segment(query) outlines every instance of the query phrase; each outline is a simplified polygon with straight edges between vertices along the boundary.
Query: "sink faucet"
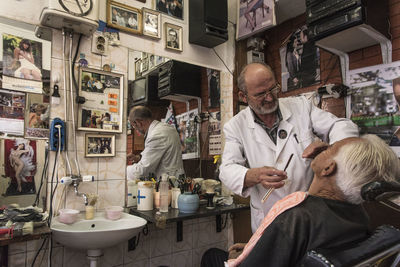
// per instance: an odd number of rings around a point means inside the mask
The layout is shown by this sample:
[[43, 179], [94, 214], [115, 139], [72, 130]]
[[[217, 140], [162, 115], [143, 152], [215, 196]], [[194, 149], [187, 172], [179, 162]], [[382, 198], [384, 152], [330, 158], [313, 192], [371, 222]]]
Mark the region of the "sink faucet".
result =
[[88, 204], [88, 199], [87, 194], [83, 193], [79, 193], [78, 188], [79, 184], [81, 180], [80, 177], [74, 177], [72, 178], [73, 182], [74, 191], [76, 196], [82, 196], [84, 200], [85, 206], [89, 205]]

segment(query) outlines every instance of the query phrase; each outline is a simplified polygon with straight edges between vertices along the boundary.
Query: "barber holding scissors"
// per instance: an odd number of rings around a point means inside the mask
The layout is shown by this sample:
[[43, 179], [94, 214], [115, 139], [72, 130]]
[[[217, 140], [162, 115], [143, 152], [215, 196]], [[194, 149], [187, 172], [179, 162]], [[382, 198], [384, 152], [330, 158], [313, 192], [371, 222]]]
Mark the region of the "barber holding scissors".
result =
[[[277, 98], [280, 86], [276, 81], [273, 71], [269, 66], [258, 63], [252, 63], [245, 67], [238, 78], [239, 96], [249, 106], [236, 115], [224, 126], [225, 144], [220, 171], [220, 180], [233, 192], [244, 197], [251, 196], [251, 223], [253, 232], [257, 229], [264, 217], [275, 202], [289, 194], [296, 191], [307, 191], [312, 180], [313, 175], [308, 158], [313, 158], [317, 152], [332, 143], [345, 138], [358, 136], [358, 127], [348, 119], [339, 118], [314, 106], [309, 100], [302, 96], [301, 97]], [[262, 199], [270, 188], [275, 188], [263, 204]], [[315, 135], [322, 140], [315, 141]], [[287, 163], [293, 153], [290, 164]]]

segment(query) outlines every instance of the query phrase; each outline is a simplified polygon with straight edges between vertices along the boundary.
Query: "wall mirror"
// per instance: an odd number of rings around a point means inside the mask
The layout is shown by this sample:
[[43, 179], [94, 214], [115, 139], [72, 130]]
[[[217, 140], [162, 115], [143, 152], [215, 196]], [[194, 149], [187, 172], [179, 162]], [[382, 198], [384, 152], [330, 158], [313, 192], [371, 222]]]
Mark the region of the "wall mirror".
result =
[[47, 166], [47, 148], [49, 133], [49, 122], [50, 106], [49, 99], [50, 87], [51, 41], [35, 37], [35, 25], [0, 17], [0, 72], [1, 76], [0, 83], [0, 204], [17, 204], [21, 207], [36, 205], [44, 209], [46, 204], [47, 172], [43, 173]]
[[[212, 155], [220, 153], [220, 133], [219, 129], [220, 117], [219, 113], [220, 107], [220, 72], [215, 70], [190, 64], [156, 55], [134, 50], [129, 50], [128, 65], [128, 103], [127, 114], [134, 105], [147, 105], [152, 109], [154, 117], [159, 120], [170, 119], [175, 120], [181, 143], [185, 169], [190, 177], [200, 177], [199, 162], [200, 158], [208, 160], [212, 159]], [[128, 132], [127, 153], [139, 154], [144, 148], [144, 139], [131, 129], [128, 121]], [[210, 119], [205, 123], [197, 123], [198, 105], [201, 104], [201, 112], [208, 112]], [[160, 99], [158, 94], [163, 95], [164, 89], [164, 82], [175, 88], [169, 90], [170, 94]], [[166, 117], [172, 102], [174, 115]], [[193, 84], [199, 88], [191, 88]], [[215, 168], [211, 161], [210, 167]], [[212, 145], [210, 140], [216, 140]], [[174, 66], [168, 70], [169, 65]], [[209, 173], [207, 177], [213, 177]], [[128, 165], [133, 163], [128, 161]]]

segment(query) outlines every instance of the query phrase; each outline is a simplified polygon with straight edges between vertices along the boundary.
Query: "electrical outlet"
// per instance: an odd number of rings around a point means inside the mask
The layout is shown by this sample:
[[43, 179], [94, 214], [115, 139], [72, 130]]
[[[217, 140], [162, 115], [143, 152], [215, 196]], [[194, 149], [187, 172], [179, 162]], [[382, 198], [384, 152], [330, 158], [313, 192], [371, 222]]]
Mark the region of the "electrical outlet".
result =
[[92, 53], [103, 55], [107, 55], [108, 53], [108, 39], [101, 33], [95, 33], [93, 34], [92, 43]]
[[[60, 148], [61, 151], [65, 149], [65, 123], [59, 118], [55, 118], [52, 122], [50, 130], [50, 150], [52, 151], [56, 151]], [[59, 136], [59, 132], [61, 133], [61, 139]], [[58, 129], [58, 127], [60, 127], [60, 132]], [[61, 144], [59, 144], [60, 139], [61, 140]]]

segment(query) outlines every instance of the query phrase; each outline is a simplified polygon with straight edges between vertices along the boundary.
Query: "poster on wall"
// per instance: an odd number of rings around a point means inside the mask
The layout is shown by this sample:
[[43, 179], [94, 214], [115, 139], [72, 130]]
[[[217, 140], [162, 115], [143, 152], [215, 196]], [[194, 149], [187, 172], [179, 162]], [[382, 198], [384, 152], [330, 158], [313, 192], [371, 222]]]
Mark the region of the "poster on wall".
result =
[[24, 93], [0, 89], [0, 133], [18, 136], [24, 136], [24, 120], [25, 104], [26, 98]]
[[49, 127], [50, 125], [49, 121], [50, 109], [49, 97], [45, 95], [37, 94], [27, 94], [27, 104], [25, 120], [25, 138], [30, 138], [45, 139], [49, 138], [50, 131]]
[[236, 39], [239, 40], [244, 39], [256, 33], [267, 29], [271, 27], [276, 25], [275, 8], [274, 0], [238, 0], [237, 15], [237, 22]]
[[176, 120], [177, 122], [179, 135], [181, 143], [182, 153], [182, 159], [188, 159], [199, 158], [200, 154], [199, 133], [199, 123], [195, 122], [195, 118], [198, 113], [198, 109], [195, 109], [182, 114], [176, 115]]
[[210, 113], [208, 130], [209, 134], [209, 155], [220, 155], [222, 154], [222, 150], [221, 123], [221, 117], [220, 112], [212, 112]]
[[4, 139], [4, 178], [11, 179], [4, 195], [8, 196], [26, 194], [35, 194], [36, 192], [34, 177], [36, 170], [36, 141], [34, 140], [21, 139]]
[[297, 29], [290, 35], [288, 37], [280, 48], [280, 55], [282, 70], [282, 91], [284, 92], [306, 87], [311, 86], [320, 82], [320, 57], [319, 48], [316, 47], [314, 42], [310, 40], [307, 26], [303, 26]]
[[211, 69], [207, 69], [208, 89], [208, 97], [209, 95], [208, 102], [208, 106], [211, 108], [216, 108], [220, 106], [220, 72], [216, 70]]
[[400, 114], [399, 110], [400, 100], [400, 60], [389, 64], [378, 65], [349, 71], [348, 80], [350, 84], [351, 104], [351, 112], [350, 117], [360, 128], [360, 134], [364, 134], [368, 133], [377, 135], [387, 142], [400, 157], [400, 133], [399, 129], [400, 123]]
[[2, 83], [2, 88], [33, 93], [43, 93], [43, 85], [42, 81], [49, 78], [51, 61], [51, 42], [40, 39], [36, 37], [33, 31], [4, 24], [0, 24], [0, 34], [1, 38], [0, 43], [0, 60], [3, 66]]
[[115, 73], [108, 72], [87, 68], [80, 68], [80, 76], [79, 91], [81, 96], [85, 97], [86, 101], [85, 103], [80, 105], [78, 111], [78, 130], [94, 131], [101, 132], [122, 132], [123, 93], [123, 75]]

